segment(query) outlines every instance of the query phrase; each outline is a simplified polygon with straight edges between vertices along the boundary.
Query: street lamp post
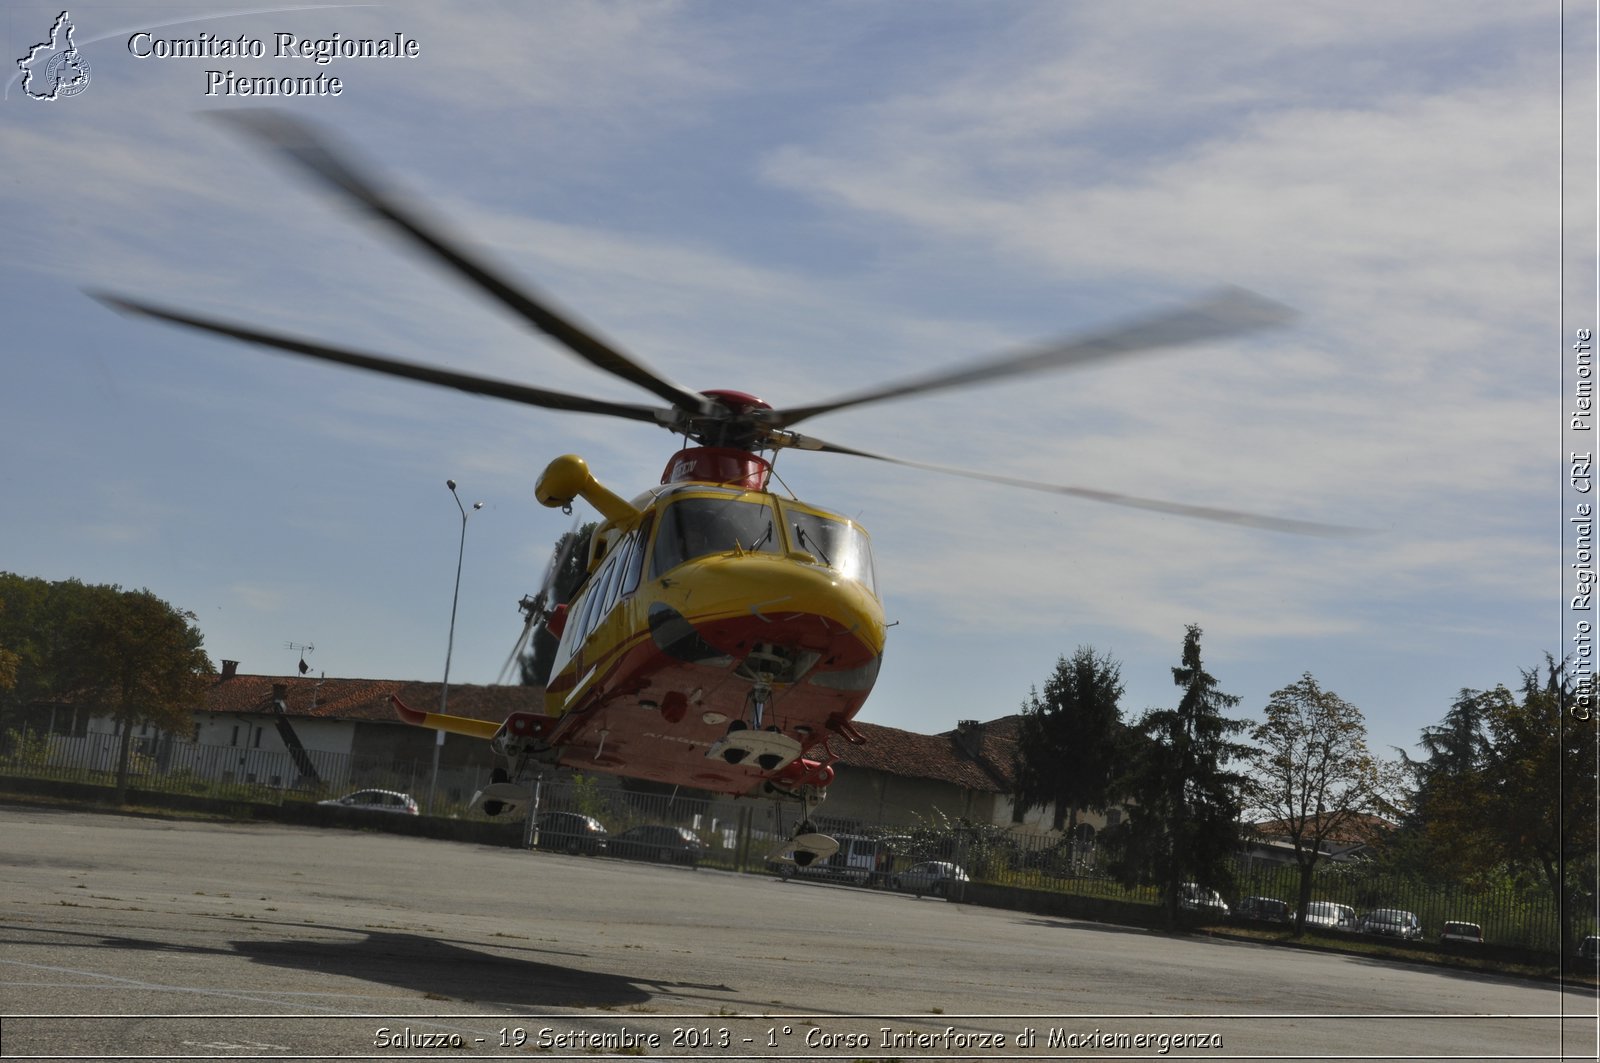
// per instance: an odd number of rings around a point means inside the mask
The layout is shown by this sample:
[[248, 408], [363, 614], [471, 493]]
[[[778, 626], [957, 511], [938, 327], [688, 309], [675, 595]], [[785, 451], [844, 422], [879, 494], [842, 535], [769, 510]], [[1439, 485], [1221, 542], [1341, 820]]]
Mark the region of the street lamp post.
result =
[[[474, 502], [470, 511], [463, 506], [456, 492], [457, 485], [453, 479], [448, 479], [447, 486], [461, 514], [461, 529], [451, 615], [439, 710], [440, 715], [446, 714], [450, 665], [453, 652], [453, 640], [459, 594], [459, 587], [464, 557], [465, 536], [469, 514], [483, 508], [484, 502]], [[432, 813], [438, 777], [440, 752], [445, 739], [445, 731], [437, 730], [427, 808], [428, 814]]]

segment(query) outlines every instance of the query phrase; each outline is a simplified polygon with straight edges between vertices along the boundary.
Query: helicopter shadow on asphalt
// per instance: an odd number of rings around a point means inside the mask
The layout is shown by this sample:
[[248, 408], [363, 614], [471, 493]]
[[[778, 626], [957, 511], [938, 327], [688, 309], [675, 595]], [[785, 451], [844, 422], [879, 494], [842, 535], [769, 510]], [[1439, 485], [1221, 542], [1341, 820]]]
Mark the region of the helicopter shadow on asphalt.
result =
[[[729, 987], [682, 983], [646, 984], [634, 978], [564, 966], [530, 958], [489, 953], [454, 942], [411, 933], [363, 929], [359, 938], [346, 941], [258, 940], [233, 942], [233, 951], [259, 964], [305, 970], [394, 986], [422, 994], [464, 1001], [538, 1007], [620, 1007], [645, 1004], [659, 992], [681, 989], [732, 991]], [[498, 944], [495, 949], [512, 952], [537, 951]]]
[[604, 1008], [646, 1004], [660, 994], [679, 992], [734, 992], [730, 986], [676, 981], [655, 981], [583, 969], [507, 953], [542, 953], [546, 950], [514, 945], [492, 945], [496, 952], [420, 934], [365, 928], [298, 926], [297, 930], [349, 934], [346, 940], [310, 939], [303, 937], [238, 940], [219, 946], [178, 944], [134, 936], [81, 935], [88, 940], [72, 942], [83, 947], [209, 955], [223, 958], [242, 957], [256, 964], [391, 986], [431, 999], [537, 1008]]

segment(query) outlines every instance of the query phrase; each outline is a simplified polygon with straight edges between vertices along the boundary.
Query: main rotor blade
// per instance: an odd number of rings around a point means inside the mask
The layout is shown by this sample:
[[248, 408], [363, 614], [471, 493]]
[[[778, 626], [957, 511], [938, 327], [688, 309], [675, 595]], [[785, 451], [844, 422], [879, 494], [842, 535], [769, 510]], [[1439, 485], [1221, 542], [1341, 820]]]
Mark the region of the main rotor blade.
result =
[[1023, 374], [1079, 366], [1119, 355], [1207, 341], [1283, 324], [1294, 316], [1289, 308], [1241, 288], [1229, 286], [1189, 304], [1099, 332], [1000, 357], [982, 360], [822, 403], [771, 411], [762, 419], [778, 427], [789, 427], [811, 417], [859, 405], [965, 385], [985, 383]]
[[495, 380], [328, 345], [199, 316], [109, 294], [90, 292], [91, 297], [119, 312], [150, 317], [288, 353], [492, 397], [545, 408], [608, 415], [640, 421], [665, 423], [672, 413], [638, 405], [615, 403]]
[[1082, 498], [1099, 502], [1190, 518], [1291, 534], [1329, 538], [1353, 538], [1371, 534], [1370, 530], [1315, 522], [1274, 517], [1214, 507], [1169, 502], [1089, 488], [1051, 484], [984, 472], [901, 459], [843, 446], [796, 434], [788, 445], [801, 449], [850, 455], [902, 466], [1043, 492]]
[[606, 372], [644, 388], [679, 408], [700, 413], [711, 412], [711, 404], [698, 392], [667, 380], [557, 309], [549, 299], [512, 284], [482, 260], [468, 253], [458, 240], [447, 237], [438, 223], [424, 220], [417, 210], [404, 208], [349, 158], [336, 151], [313, 127], [282, 112], [266, 109], [210, 112], [281, 153], [353, 203], [380, 218], [584, 360]]

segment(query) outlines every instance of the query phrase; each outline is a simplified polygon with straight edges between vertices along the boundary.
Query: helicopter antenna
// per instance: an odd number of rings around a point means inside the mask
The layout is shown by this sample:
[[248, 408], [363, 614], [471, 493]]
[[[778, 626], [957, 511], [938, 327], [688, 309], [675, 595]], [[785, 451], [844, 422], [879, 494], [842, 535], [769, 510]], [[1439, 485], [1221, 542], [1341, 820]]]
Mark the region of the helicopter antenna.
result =
[[788, 494], [791, 499], [798, 501], [798, 497], [793, 490], [783, 479], [780, 474], [776, 471], [775, 467], [769, 466], [769, 471], [771, 476], [776, 479]]

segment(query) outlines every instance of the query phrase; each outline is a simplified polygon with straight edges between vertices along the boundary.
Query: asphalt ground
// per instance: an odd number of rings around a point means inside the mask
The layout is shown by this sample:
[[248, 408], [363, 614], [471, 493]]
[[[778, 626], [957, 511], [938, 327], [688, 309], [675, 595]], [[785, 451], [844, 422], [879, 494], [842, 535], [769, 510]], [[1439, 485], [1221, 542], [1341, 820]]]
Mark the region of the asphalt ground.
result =
[[597, 1057], [756, 1059], [1594, 1059], [1599, 1042], [1594, 991], [1387, 961], [1028, 915], [896, 894], [753, 876], [340, 830], [153, 819], [0, 805], [0, 1055], [7, 1058], [592, 1059]]

